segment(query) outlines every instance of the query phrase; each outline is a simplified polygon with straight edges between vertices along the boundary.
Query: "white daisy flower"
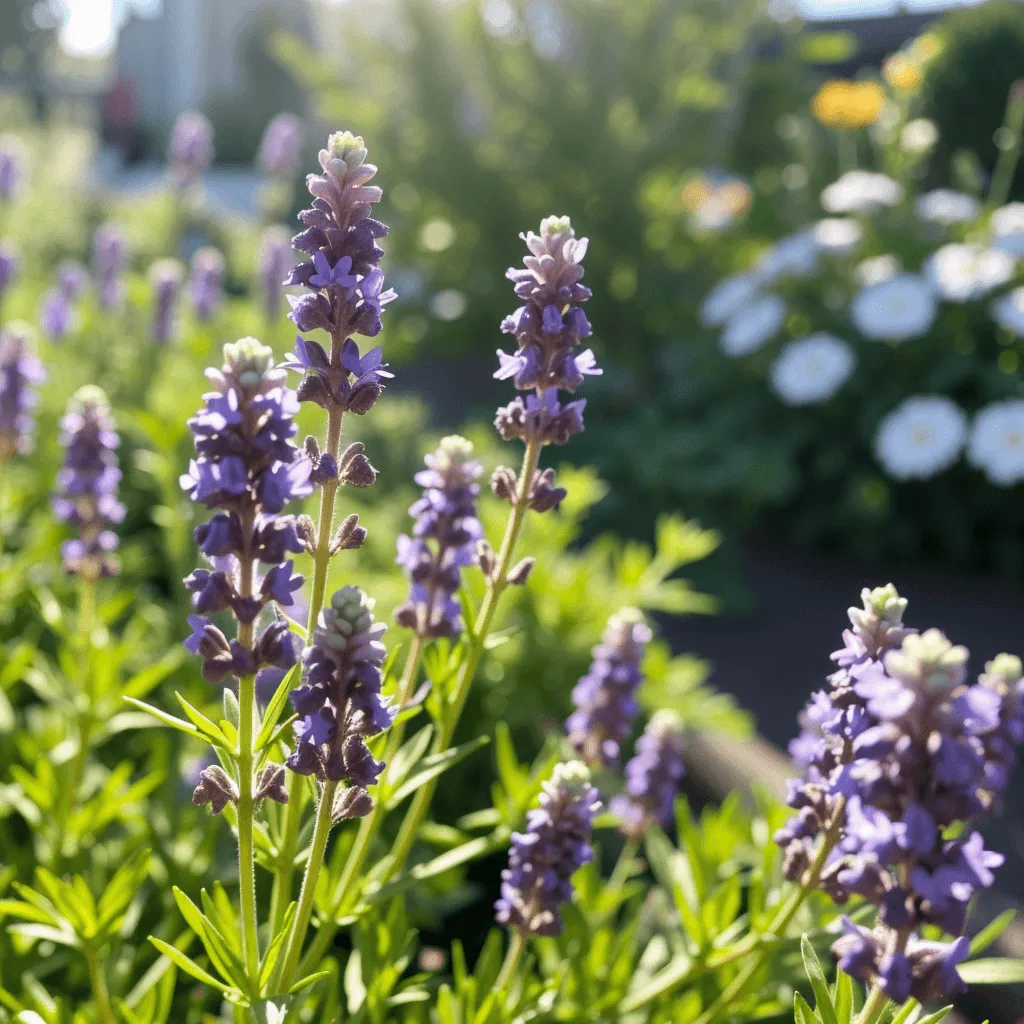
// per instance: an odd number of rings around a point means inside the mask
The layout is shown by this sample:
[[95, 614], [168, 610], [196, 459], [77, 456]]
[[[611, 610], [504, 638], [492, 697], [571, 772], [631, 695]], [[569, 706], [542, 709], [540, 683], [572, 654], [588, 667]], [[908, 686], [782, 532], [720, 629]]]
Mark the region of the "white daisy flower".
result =
[[981, 204], [975, 197], [949, 189], [940, 188], [928, 192], [920, 196], [916, 202], [916, 211], [921, 220], [946, 226], [973, 221], [981, 213]]
[[821, 197], [822, 206], [830, 213], [845, 214], [870, 212], [880, 208], [897, 206], [902, 201], [903, 191], [901, 184], [884, 174], [857, 170], [847, 172], [823, 190]]
[[856, 279], [861, 286], [876, 284], [894, 277], [903, 270], [902, 262], [896, 255], [886, 254], [861, 261], [856, 267], [854, 273]]
[[700, 315], [702, 323], [706, 326], [721, 326], [735, 313], [754, 299], [758, 293], [760, 286], [760, 279], [752, 273], [743, 273], [729, 276], [721, 280], [705, 298], [701, 306]]
[[937, 311], [937, 305], [933, 290], [922, 277], [908, 273], [901, 273], [866, 286], [854, 297], [850, 310], [851, 319], [862, 335], [872, 340], [903, 341], [925, 335], [933, 324]]
[[767, 295], [758, 297], [735, 313], [728, 321], [720, 339], [720, 345], [724, 353], [732, 358], [749, 354], [760, 348], [770, 340], [782, 326], [786, 313], [786, 306], [782, 299], [775, 295]]
[[1024, 480], [1024, 399], [1011, 399], [990, 404], [978, 413], [972, 426], [968, 449], [968, 458], [971, 464], [984, 471], [990, 482], [1000, 486], [1008, 486]]
[[857, 221], [851, 218], [825, 218], [817, 222], [812, 229], [814, 239], [818, 247], [824, 251], [841, 255], [849, 254], [860, 244], [863, 238], [863, 228]]
[[905, 400], [882, 420], [875, 437], [875, 455], [890, 477], [898, 480], [927, 479], [948, 468], [957, 460], [964, 446], [967, 424], [965, 413], [951, 400], [943, 396], [914, 396]]
[[923, 270], [925, 275], [943, 298], [957, 303], [979, 298], [1011, 279], [1015, 269], [1015, 260], [1007, 252], [971, 243], [951, 243], [941, 247], [926, 260]]
[[785, 345], [770, 372], [771, 385], [774, 391], [786, 404], [796, 406], [811, 404], [830, 398], [852, 374], [856, 361], [853, 349], [840, 338], [825, 332], [819, 332]]
[[992, 314], [997, 323], [1018, 337], [1024, 338], [1024, 286], [1021, 286], [1000, 297], [992, 304]]
[[903, 152], [919, 155], [929, 152], [937, 142], [940, 134], [934, 122], [926, 118], [918, 118], [910, 121], [904, 126], [900, 134], [900, 145]]
[[1013, 202], [994, 210], [989, 221], [992, 234], [992, 243], [995, 247], [1016, 257], [1024, 257], [1024, 202]]
[[781, 239], [762, 255], [757, 265], [757, 273], [764, 282], [773, 282], [782, 277], [788, 276], [802, 278], [811, 276], [818, 268], [819, 249], [813, 233], [808, 231], [802, 231]]

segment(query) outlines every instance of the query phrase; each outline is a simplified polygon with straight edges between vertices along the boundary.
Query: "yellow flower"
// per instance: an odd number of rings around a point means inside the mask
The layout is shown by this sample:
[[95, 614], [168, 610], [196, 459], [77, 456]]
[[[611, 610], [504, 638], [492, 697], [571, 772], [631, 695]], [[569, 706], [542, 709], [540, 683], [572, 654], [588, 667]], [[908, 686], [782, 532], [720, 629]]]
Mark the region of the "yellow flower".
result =
[[922, 69], [917, 61], [903, 54], [898, 53], [886, 58], [882, 68], [882, 74], [889, 85], [898, 92], [907, 93], [915, 93], [920, 89], [923, 79]]
[[940, 54], [943, 48], [943, 43], [939, 36], [934, 33], [925, 33], [912, 42], [910, 47], [911, 55], [920, 63], [926, 63], [933, 59]]
[[877, 82], [859, 82], [847, 80], [832, 80], [822, 85], [812, 100], [812, 111], [816, 119], [827, 127], [842, 130], [853, 130], [871, 125], [878, 119], [885, 102], [885, 93]]

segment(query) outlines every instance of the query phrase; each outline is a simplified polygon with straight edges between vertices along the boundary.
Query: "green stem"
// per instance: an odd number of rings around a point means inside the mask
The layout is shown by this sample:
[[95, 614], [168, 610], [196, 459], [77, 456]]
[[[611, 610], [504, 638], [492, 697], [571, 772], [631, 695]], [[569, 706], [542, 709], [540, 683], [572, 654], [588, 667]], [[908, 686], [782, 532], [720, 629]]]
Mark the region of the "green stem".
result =
[[253, 833], [254, 829], [253, 770], [253, 717], [255, 698], [255, 680], [252, 675], [239, 680], [239, 750], [238, 754], [239, 794], [237, 809], [238, 832], [240, 904], [242, 920], [242, 945], [243, 959], [250, 981], [255, 985], [259, 974], [259, 948], [258, 944]]
[[[329, 912], [320, 926], [307, 958], [319, 961], [326, 953], [334, 937], [336, 920], [349, 889], [362, 867], [383, 813], [381, 801], [378, 796], [369, 815], [363, 818], [355, 840], [335, 888]], [[411, 697], [417, 676], [417, 670], [425, 643], [424, 639], [417, 634], [413, 639], [398, 688], [397, 704], [400, 709]], [[399, 747], [405, 722], [395, 724], [390, 733], [385, 757], [386, 765], [390, 766]]]
[[494, 991], [501, 992], [507, 988], [513, 976], [519, 961], [526, 947], [526, 937], [517, 929], [512, 932], [510, 943], [500, 971], [494, 984]]
[[88, 944], [83, 947], [83, 951], [88, 968], [92, 993], [96, 1008], [98, 1018], [101, 1024], [117, 1024], [117, 1020], [112, 1007], [106, 983], [99, 965], [97, 952], [94, 946]]
[[[450, 710], [442, 720], [433, 746], [435, 754], [442, 753], [450, 747], [484, 648], [500, 596], [506, 586], [515, 547], [529, 503], [532, 481], [538, 466], [542, 444], [532, 439], [526, 446], [515, 499], [493, 573], [475, 623], [466, 654], [457, 676], [450, 703]], [[434, 778], [419, 788], [406, 814], [392, 850], [392, 856], [388, 869], [388, 878], [402, 871], [432, 800], [437, 782]]]
[[332, 825], [332, 809], [338, 782], [326, 781], [320, 796], [311, 847], [306, 871], [303, 878], [298, 905], [280, 965], [278, 987], [285, 992], [291, 987], [311, 917], [318, 878], [322, 865], [329, 835]]
[[988, 200], [990, 206], [995, 207], [1003, 205], [1009, 196], [1022, 149], [1024, 122], [1024, 84], [1018, 80], [1010, 88], [1003, 124], [997, 136], [1000, 151], [993, 174]]
[[[289, 800], [285, 807], [285, 818], [281, 843], [274, 874], [270, 917], [272, 934], [277, 934], [283, 923], [285, 913], [292, 897], [294, 866], [305, 798], [304, 779], [295, 773], [289, 772], [288, 786]], [[338, 481], [327, 481], [321, 491], [317, 533], [317, 545], [313, 556], [314, 568], [311, 598], [307, 621], [307, 644], [311, 641], [325, 597], [330, 561], [330, 546]], [[343, 417], [343, 412], [332, 405], [329, 412], [325, 451], [329, 452], [337, 462], [339, 456]]]
[[872, 988], [868, 997], [857, 1020], [857, 1024], [875, 1024], [889, 1001], [889, 997], [876, 983]]
[[638, 852], [640, 843], [639, 837], [631, 836], [625, 842], [611, 874], [609, 878], [608, 886], [610, 890], [615, 891], [621, 888], [627, 880], [627, 874]]

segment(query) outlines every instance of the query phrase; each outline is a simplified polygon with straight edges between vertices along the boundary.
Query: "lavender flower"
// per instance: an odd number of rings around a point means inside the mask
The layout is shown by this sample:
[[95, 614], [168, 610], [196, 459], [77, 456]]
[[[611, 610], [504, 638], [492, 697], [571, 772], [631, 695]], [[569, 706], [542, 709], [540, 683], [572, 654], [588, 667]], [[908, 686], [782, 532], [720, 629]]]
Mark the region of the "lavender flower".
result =
[[[294, 517], [281, 514], [287, 502], [310, 495], [310, 463], [291, 441], [296, 429], [293, 418], [299, 407], [293, 392], [285, 386], [285, 373], [273, 367], [273, 352], [252, 337], [224, 346], [224, 366], [206, 371], [214, 389], [205, 395], [203, 408], [189, 422], [198, 455], [180, 481], [192, 500], [218, 510], [211, 520], [195, 529], [195, 539], [203, 554], [213, 563], [213, 570], [197, 569], [185, 581], [197, 613], [188, 619], [193, 631], [185, 646], [202, 656], [204, 678], [218, 684], [231, 675], [245, 677], [264, 667], [289, 668], [295, 657], [286, 621], [274, 619], [250, 647], [228, 639], [205, 617], [229, 609], [241, 625], [250, 626], [268, 604], [289, 605], [302, 580], [294, 574], [286, 554], [303, 552]], [[261, 579], [256, 576], [253, 562], [272, 567]]]
[[580, 761], [557, 764], [550, 780], [544, 783], [538, 807], [527, 813], [527, 832], [512, 834], [508, 868], [502, 872], [501, 897], [494, 903], [497, 923], [519, 930], [525, 936], [558, 936], [564, 928], [558, 912], [560, 906], [571, 901], [573, 892], [572, 877], [577, 869], [593, 858], [590, 842], [594, 816], [600, 805], [598, 792], [591, 784], [589, 769]]
[[218, 307], [221, 298], [225, 259], [217, 249], [208, 246], [198, 249], [192, 257], [191, 266], [191, 274], [187, 287], [189, 297], [198, 319], [203, 322], [211, 319]]
[[638, 709], [635, 693], [642, 678], [641, 663], [646, 645], [653, 634], [636, 608], [625, 608], [612, 615], [607, 624], [602, 641], [593, 650], [593, 660], [589, 671], [574, 687], [572, 697], [576, 710], [565, 723], [569, 741], [579, 754], [588, 762], [611, 766], [618, 762], [621, 745], [628, 735]]
[[0, 301], [2, 301], [5, 291], [14, 279], [18, 269], [18, 254], [12, 243], [0, 239]]
[[411, 581], [410, 597], [395, 612], [396, 621], [425, 638], [457, 635], [462, 629], [461, 606], [455, 596], [460, 586], [462, 568], [477, 562], [476, 545], [483, 535], [481, 525], [476, 517], [476, 501], [480, 487], [475, 481], [482, 471], [480, 463], [472, 459], [473, 445], [461, 436], [449, 436], [442, 440], [436, 452], [425, 457], [426, 469], [416, 474], [415, 480], [424, 490], [424, 495], [411, 506], [409, 512], [416, 520], [412, 537], [401, 535], [398, 539], [398, 563], [404, 567]]
[[265, 230], [262, 237], [257, 264], [257, 278], [265, 314], [268, 320], [275, 318], [279, 312], [284, 295], [283, 284], [292, 260], [293, 252], [290, 236], [286, 229], [278, 225], [272, 225]]
[[969, 903], [978, 890], [991, 886], [1003, 856], [986, 850], [980, 833], [968, 827], [998, 806], [1013, 764], [1015, 744], [1024, 739], [1024, 684], [1020, 659], [1000, 654], [974, 685], [966, 682], [967, 651], [950, 643], [937, 629], [916, 635], [901, 624], [906, 604], [891, 585], [862, 593], [863, 608], [849, 610], [853, 628], [844, 634], [845, 647], [832, 656], [839, 669], [830, 678], [830, 689], [815, 695], [803, 719], [804, 731], [794, 750], [806, 769], [805, 779], [791, 783], [788, 803], [799, 813], [775, 837], [786, 849], [784, 869], [792, 880], [804, 877], [818, 833], [826, 832], [836, 841], [817, 884], [841, 904], [856, 893], [879, 907], [873, 931], [846, 922], [846, 932], [833, 947], [842, 967], [857, 978], [878, 983], [893, 1000], [950, 998], [965, 988], [955, 968], [967, 953], [966, 939], [943, 944], [919, 937], [926, 923], [954, 936], [964, 931]]
[[213, 128], [211, 122], [201, 113], [194, 111], [186, 111], [179, 116], [173, 127], [169, 150], [169, 160], [172, 178], [178, 187], [186, 187], [197, 181], [208, 168], [213, 158]]
[[14, 198], [22, 180], [25, 158], [24, 150], [20, 142], [16, 137], [9, 135], [0, 136], [0, 203], [11, 202]]
[[115, 453], [120, 441], [105, 392], [89, 384], [79, 389], [72, 398], [61, 422], [61, 443], [65, 450], [64, 465], [57, 478], [58, 494], [52, 501], [55, 518], [79, 528], [79, 537], [63, 544], [63, 566], [68, 573], [93, 581], [116, 574], [118, 566], [113, 556], [118, 544], [117, 535], [109, 528], [123, 521], [125, 509], [116, 496], [121, 476]]
[[71, 304], [65, 292], [58, 287], [49, 290], [43, 297], [40, 308], [40, 326], [44, 334], [52, 340], [57, 341], [62, 340], [71, 330], [73, 318], [73, 312]]
[[583, 431], [582, 415], [585, 399], [563, 404], [558, 397], [559, 389], [575, 393], [587, 374], [601, 374], [590, 348], [578, 354], [574, 351], [582, 338], [589, 336], [592, 329], [580, 306], [591, 297], [591, 291], [580, 283], [584, 273], [581, 265], [589, 240], [576, 238], [568, 217], [547, 217], [541, 222], [539, 235], [530, 232], [522, 236], [531, 254], [524, 258], [525, 269], [510, 268], [506, 276], [515, 283], [515, 293], [526, 302], [502, 322], [502, 331], [516, 337], [518, 349], [512, 356], [499, 349], [500, 368], [494, 375], [498, 379], [511, 378], [516, 388], [533, 393], [498, 410], [496, 426], [504, 439], [520, 438], [527, 442], [563, 444], [573, 435]]
[[625, 765], [626, 795], [614, 797], [609, 808], [621, 821], [620, 831], [627, 836], [641, 836], [653, 823], [665, 827], [672, 821], [674, 802], [686, 770], [683, 758], [683, 725], [680, 716], [674, 711], [661, 709], [652, 717], [644, 733], [637, 742], [635, 756]]
[[33, 419], [31, 415], [37, 400], [35, 388], [46, 379], [43, 366], [31, 351], [28, 325], [10, 323], [0, 330], [0, 463], [9, 461], [18, 453], [27, 454], [32, 448]]
[[121, 277], [126, 265], [127, 255], [126, 243], [122, 230], [115, 224], [109, 222], [99, 226], [93, 237], [93, 271], [96, 281], [99, 303], [103, 309], [112, 309], [120, 303], [123, 292], [123, 283]]
[[170, 258], [156, 260], [151, 266], [149, 272], [149, 279], [154, 291], [154, 304], [151, 334], [153, 341], [159, 344], [165, 343], [171, 338], [175, 324], [175, 312], [184, 274], [184, 269], [179, 261]]
[[293, 113], [281, 113], [274, 117], [267, 126], [262, 139], [259, 157], [259, 163], [263, 173], [271, 177], [292, 178], [296, 173], [303, 143], [302, 121]]
[[311, 645], [303, 652], [304, 684], [291, 692], [291, 701], [299, 717], [294, 726], [295, 751], [286, 763], [295, 773], [349, 784], [334, 808], [338, 817], [364, 816], [373, 806], [366, 789], [375, 783], [385, 764], [373, 758], [364, 741], [391, 726], [392, 715], [381, 695], [382, 665], [387, 651], [381, 640], [387, 625], [373, 620], [374, 602], [358, 587], [347, 586], [334, 593], [328, 606], [321, 611]]
[[89, 280], [88, 272], [84, 266], [76, 260], [63, 260], [59, 266], [57, 275], [58, 287], [64, 296], [69, 300], [75, 300], [84, 292]]
[[375, 242], [387, 233], [387, 226], [369, 216], [373, 205], [381, 200], [381, 189], [368, 184], [378, 168], [366, 162], [367, 151], [362, 139], [347, 132], [331, 134], [327, 148], [320, 151], [319, 159], [324, 175], [308, 175], [307, 186], [314, 197], [313, 206], [299, 214], [307, 229], [293, 239], [294, 248], [312, 257], [294, 267], [284, 284], [304, 286], [308, 292], [300, 297], [288, 296], [292, 311], [289, 315], [300, 331], [326, 329], [333, 337], [330, 356], [319, 343], [298, 338], [294, 355], [283, 365], [305, 376], [298, 390], [300, 400], [363, 414], [375, 403], [390, 375], [377, 347], [363, 357], [351, 336], [354, 332], [371, 338], [381, 331], [381, 311], [396, 295], [390, 290], [383, 290], [384, 275], [377, 265], [384, 253]]

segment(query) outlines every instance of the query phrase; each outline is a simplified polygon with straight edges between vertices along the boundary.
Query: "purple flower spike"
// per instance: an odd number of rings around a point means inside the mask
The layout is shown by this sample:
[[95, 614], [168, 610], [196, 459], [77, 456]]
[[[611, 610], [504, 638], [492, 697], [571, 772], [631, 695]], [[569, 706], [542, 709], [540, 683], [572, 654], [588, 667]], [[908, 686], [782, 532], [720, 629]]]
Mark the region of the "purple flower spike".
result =
[[25, 163], [25, 154], [24, 149], [19, 139], [12, 135], [2, 135], [0, 139], [0, 203], [10, 202], [15, 198], [22, 181]]
[[113, 555], [117, 545], [117, 535], [109, 528], [123, 521], [125, 510], [116, 497], [121, 475], [117, 462], [116, 450], [120, 443], [106, 394], [97, 387], [89, 385], [82, 388], [72, 397], [61, 423], [61, 443], [66, 453], [63, 467], [58, 475], [58, 494], [52, 499], [55, 518], [79, 528], [79, 537], [63, 544], [63, 564], [66, 572], [93, 581], [116, 574], [118, 567]]
[[213, 126], [207, 117], [197, 111], [186, 111], [179, 116], [172, 130], [169, 152], [169, 161], [172, 179], [178, 187], [186, 187], [198, 181], [211, 164], [213, 157]]
[[[299, 407], [293, 392], [285, 386], [285, 372], [274, 368], [273, 351], [250, 337], [224, 347], [224, 366], [206, 373], [215, 389], [205, 395], [203, 408], [189, 422], [197, 454], [180, 483], [193, 500], [217, 511], [211, 520], [195, 529], [195, 540], [215, 569], [196, 569], [184, 582], [201, 617], [230, 609], [239, 623], [252, 624], [267, 605], [291, 605], [303, 579], [292, 574], [292, 563], [285, 554], [304, 551], [293, 516], [279, 515], [287, 502], [309, 496], [311, 463], [292, 441], [297, 428], [292, 420]], [[266, 668], [288, 668], [295, 660], [287, 623], [274, 618], [249, 649], [227, 641], [217, 628], [193, 616], [193, 634], [185, 644], [203, 657], [203, 674], [210, 682], [221, 682], [231, 675], [248, 675]], [[271, 566], [261, 581], [256, 575], [253, 562]]]
[[221, 253], [213, 247], [207, 246], [197, 250], [191, 259], [191, 274], [186, 289], [197, 318], [204, 322], [210, 320], [216, 312], [221, 299], [225, 260]]
[[416, 474], [415, 480], [424, 490], [424, 495], [411, 506], [409, 512], [416, 519], [412, 537], [403, 535], [398, 538], [398, 563], [403, 566], [411, 582], [410, 596], [395, 612], [395, 621], [426, 638], [458, 635], [462, 630], [461, 606], [456, 596], [461, 584], [461, 569], [477, 562], [476, 545], [484, 534], [476, 515], [476, 502], [480, 486], [475, 482], [483, 467], [472, 458], [473, 448], [470, 442], [460, 436], [449, 436], [442, 440], [436, 452], [425, 458], [427, 469]]
[[323, 174], [307, 177], [307, 186], [314, 199], [312, 207], [299, 215], [306, 229], [293, 239], [293, 248], [312, 257], [294, 266], [284, 284], [303, 286], [305, 295], [288, 295], [292, 310], [289, 316], [301, 332], [322, 329], [330, 333], [332, 340], [330, 355], [313, 366], [302, 356], [285, 364], [289, 369], [304, 373], [313, 369], [299, 387], [300, 400], [314, 402], [324, 407], [365, 414], [382, 391], [383, 365], [378, 358], [372, 380], [366, 380], [367, 372], [352, 368], [351, 358], [343, 359], [342, 352], [359, 354], [351, 335], [375, 336], [381, 331], [381, 309], [396, 297], [394, 291], [384, 289], [384, 276], [378, 265], [384, 253], [376, 241], [387, 234], [387, 226], [371, 217], [372, 206], [383, 197], [380, 189], [367, 183], [376, 175], [376, 166], [366, 163], [367, 151], [362, 139], [347, 132], [331, 134], [327, 148], [320, 151], [319, 159]]
[[17, 454], [26, 454], [31, 451], [34, 426], [32, 415], [37, 400], [36, 389], [46, 378], [43, 366], [31, 351], [31, 332], [26, 324], [10, 323], [0, 331], [0, 463], [9, 461]]
[[589, 336], [592, 329], [580, 306], [590, 298], [590, 290], [582, 285], [583, 269], [581, 263], [587, 248], [587, 239], [576, 237], [568, 217], [549, 217], [541, 222], [540, 235], [530, 232], [522, 236], [530, 252], [524, 259], [525, 268], [510, 268], [506, 276], [514, 282], [516, 294], [526, 302], [502, 322], [502, 331], [515, 336], [518, 348], [512, 355], [498, 350], [499, 370], [493, 375], [499, 379], [512, 379], [516, 389], [535, 393], [498, 410], [496, 425], [503, 439], [538, 440], [545, 444], [563, 444], [583, 430], [582, 411], [585, 403], [581, 400], [563, 405], [558, 397], [558, 390], [574, 392], [588, 375], [601, 374], [592, 351], [574, 352], [581, 338]]
[[259, 156], [259, 163], [263, 173], [270, 177], [289, 179], [296, 174], [303, 143], [302, 121], [293, 113], [280, 113], [268, 123], [262, 139]]
[[0, 239], [0, 301], [2, 301], [5, 292], [17, 274], [19, 264], [17, 252], [12, 243]]
[[979, 890], [991, 886], [1003, 856], [985, 849], [980, 833], [964, 828], [997, 809], [1014, 763], [1014, 746], [1024, 738], [1024, 667], [1016, 656], [998, 655], [974, 685], [966, 681], [967, 650], [953, 645], [936, 629], [918, 635], [901, 624], [906, 603], [891, 585], [862, 593], [863, 607], [850, 609], [851, 629], [844, 634], [845, 647], [831, 656], [839, 668], [829, 679], [831, 689], [815, 694], [802, 719], [803, 734], [791, 749], [805, 769], [805, 778], [791, 783], [788, 802], [798, 814], [775, 837], [785, 848], [784, 872], [794, 881], [804, 877], [819, 833], [838, 826], [839, 841], [818, 884], [840, 904], [858, 894], [879, 907], [874, 930], [851, 925], [833, 947], [842, 968], [863, 982], [878, 983], [894, 1001], [950, 999], [965, 988], [955, 966], [967, 955], [966, 938], [948, 944], [921, 939], [920, 928], [930, 924], [955, 937], [964, 931], [969, 904]]
[[175, 326], [175, 313], [185, 271], [178, 260], [166, 258], [155, 261], [150, 268], [149, 277], [154, 293], [154, 301], [151, 334], [153, 341], [159, 344], [166, 343], [172, 336]]
[[366, 788], [375, 784], [385, 765], [372, 757], [365, 740], [390, 727], [393, 718], [386, 699], [381, 698], [382, 670], [386, 649], [381, 639], [388, 626], [373, 619], [373, 602], [359, 587], [347, 586], [333, 594], [329, 605], [321, 611], [311, 645], [302, 653], [303, 684], [291, 693], [292, 704], [299, 717], [294, 726], [295, 750], [286, 765], [301, 775], [313, 775], [322, 780], [345, 781], [356, 792], [347, 798], [348, 816], [367, 814], [372, 807]]
[[293, 252], [290, 235], [285, 228], [274, 224], [264, 231], [261, 242], [257, 264], [258, 287], [266, 317], [269, 321], [278, 316], [284, 296], [284, 282], [292, 262]]
[[71, 331], [74, 315], [73, 310], [67, 294], [59, 288], [54, 288], [47, 292], [42, 299], [40, 310], [40, 326], [43, 333], [50, 339], [54, 341], [60, 341]]
[[671, 822], [674, 804], [685, 769], [683, 757], [683, 725], [678, 713], [663, 708], [654, 715], [636, 745], [636, 755], [625, 765], [626, 795], [613, 798], [609, 809], [621, 819], [620, 831], [626, 836], [641, 836], [653, 823], [665, 827]]
[[516, 929], [525, 936], [559, 936], [563, 929], [558, 907], [571, 901], [573, 893], [572, 875], [594, 857], [590, 843], [594, 816], [600, 805], [598, 791], [592, 786], [589, 771], [580, 761], [557, 764], [550, 780], [544, 783], [538, 807], [528, 812], [526, 832], [512, 834], [508, 868], [502, 872], [501, 895], [494, 905], [498, 924]]
[[88, 272], [82, 264], [75, 260], [65, 260], [59, 265], [57, 276], [59, 289], [66, 298], [72, 301], [80, 297], [90, 282]]
[[623, 608], [609, 619], [602, 642], [593, 649], [593, 660], [589, 671], [574, 687], [572, 697], [576, 710], [565, 723], [569, 742], [588, 763], [610, 766], [618, 763], [621, 745], [628, 735], [638, 710], [635, 692], [642, 678], [641, 663], [646, 646], [652, 635], [639, 609]]
[[93, 238], [93, 271], [95, 278], [99, 302], [102, 308], [111, 309], [120, 303], [123, 293], [122, 275], [127, 261], [127, 248], [122, 229], [113, 223], [107, 223], [100, 226], [96, 231]]

